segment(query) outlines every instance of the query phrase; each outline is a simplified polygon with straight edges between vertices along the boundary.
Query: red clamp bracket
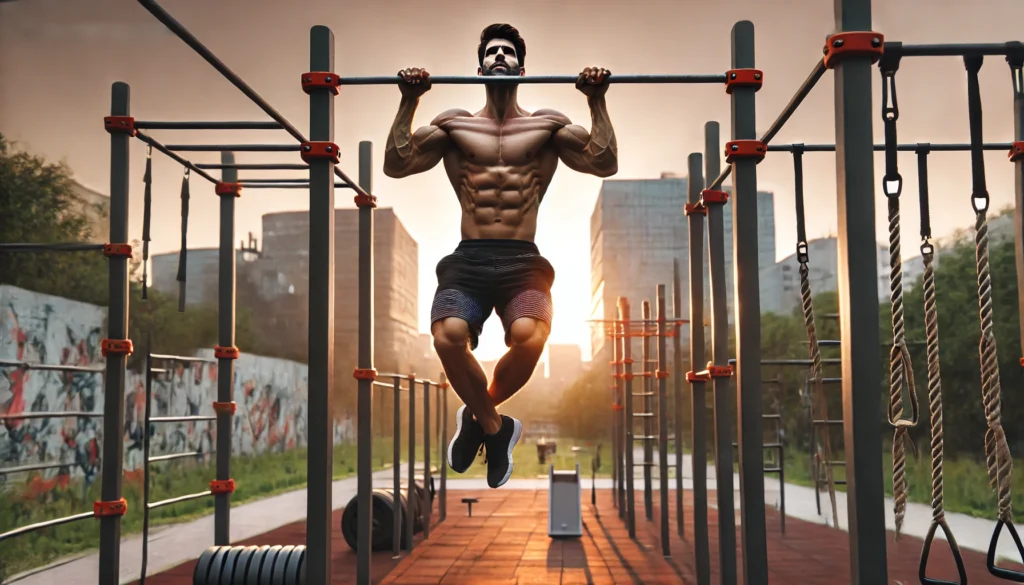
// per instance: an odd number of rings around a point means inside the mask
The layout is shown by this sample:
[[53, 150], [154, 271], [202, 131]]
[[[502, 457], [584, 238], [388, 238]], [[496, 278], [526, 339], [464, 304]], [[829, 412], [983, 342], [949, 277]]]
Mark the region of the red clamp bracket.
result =
[[693, 204], [689, 203], [685, 204], [684, 211], [686, 216], [695, 215], [707, 215], [707, 208], [703, 202], [699, 201]]
[[446, 382], [444, 382], [440, 384], [439, 387], [441, 390], [446, 390], [450, 388], [450, 384]]
[[229, 402], [218, 402], [216, 401], [212, 403], [214, 411], [218, 414], [226, 414], [233, 417], [236, 412], [237, 408], [237, 404], [233, 401]]
[[240, 352], [238, 348], [234, 346], [222, 346], [218, 345], [214, 347], [214, 357], [218, 359], [230, 359], [235, 360], [239, 358]]
[[620, 363], [625, 365], [626, 364], [633, 364], [635, 360], [631, 358], [623, 358]]
[[131, 258], [133, 254], [133, 249], [130, 244], [122, 243], [108, 243], [103, 246], [104, 257], [114, 257]]
[[1024, 357], [1020, 358], [1020, 363], [1021, 367], [1024, 367]]
[[131, 355], [133, 352], [133, 345], [131, 340], [102, 339], [101, 344], [101, 352], [104, 357], [108, 357], [111, 355]]
[[98, 501], [94, 502], [94, 507], [93, 512], [95, 518], [103, 517], [124, 516], [128, 508], [127, 502], [124, 498], [114, 501]]
[[844, 58], [870, 56], [872, 63], [878, 62], [884, 52], [884, 35], [871, 31], [857, 31], [840, 33], [830, 36], [827, 40], [823, 50], [824, 56], [823, 62], [827, 69], [831, 69]]
[[615, 411], [620, 411], [624, 410], [624, 406], [619, 404], [612, 404], [612, 410]]
[[301, 80], [303, 91], [309, 95], [313, 89], [327, 89], [335, 96], [339, 94], [340, 79], [338, 75], [330, 72], [308, 72], [301, 75]]
[[215, 193], [219, 196], [228, 196], [241, 197], [242, 185], [236, 182], [231, 183], [220, 182], [215, 183]]
[[728, 193], [721, 190], [714, 190], [706, 189], [701, 191], [701, 201], [706, 206], [710, 204], [726, 204], [728, 201]]
[[136, 135], [135, 120], [133, 116], [108, 116], [104, 118], [104, 124], [105, 128], [108, 133], [123, 133], [133, 137]]
[[631, 381], [633, 380], [635, 375], [632, 373], [623, 373], [620, 378], [624, 380], [625, 381]]
[[707, 382], [709, 379], [705, 372], [698, 372], [690, 371], [686, 373], [686, 378], [687, 382], [691, 383], [700, 382]]
[[372, 195], [366, 195], [358, 194], [354, 197], [354, 201], [357, 207], [363, 207], [376, 208], [377, 198]]
[[1011, 148], [1008, 154], [1009, 160], [1011, 162], [1016, 162], [1024, 160], [1024, 141], [1019, 141], [1012, 143]]
[[229, 494], [235, 492], [235, 483], [233, 479], [229, 479], [225, 480], [214, 480], [209, 483], [211, 493], [215, 495], [224, 494]]
[[730, 164], [737, 160], [748, 159], [754, 159], [757, 163], [764, 159], [766, 151], [766, 147], [764, 143], [758, 140], [734, 140], [726, 143], [725, 154], [726, 163]]
[[358, 380], [367, 380], [372, 381], [376, 380], [377, 374], [377, 370], [372, 368], [366, 369], [356, 368], [353, 373], [354, 378]]
[[731, 366], [717, 366], [708, 364], [706, 372], [710, 378], [728, 378], [732, 376], [733, 370]]
[[340, 162], [338, 145], [332, 142], [321, 141], [323, 142], [306, 142], [301, 145], [301, 158], [308, 163], [316, 160], [329, 159], [336, 165]]
[[658, 379], [665, 379], [669, 378], [670, 373], [667, 371], [659, 371], [661, 370], [655, 372], [657, 380]]
[[732, 94], [734, 89], [740, 87], [753, 87], [755, 92], [762, 88], [763, 82], [763, 71], [755, 69], [734, 69], [726, 72], [726, 94]]

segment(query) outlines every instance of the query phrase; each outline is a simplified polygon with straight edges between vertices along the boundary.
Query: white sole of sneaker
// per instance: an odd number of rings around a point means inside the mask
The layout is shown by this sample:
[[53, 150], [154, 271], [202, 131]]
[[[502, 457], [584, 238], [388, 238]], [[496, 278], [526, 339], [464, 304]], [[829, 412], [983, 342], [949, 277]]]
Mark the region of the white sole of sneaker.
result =
[[464, 405], [458, 409], [456, 416], [456, 426], [455, 433], [449, 444], [447, 451], [448, 466], [454, 470], [454, 467], [452, 463], [452, 457], [454, 445], [455, 442], [461, 433], [464, 415], [464, 412], [467, 407]]
[[505, 475], [499, 483], [495, 487], [500, 487], [506, 483], [510, 478], [513, 472], [514, 468], [512, 453], [521, 435], [523, 426], [521, 422], [517, 419], [512, 419], [514, 424], [514, 431], [508, 447], [508, 452], [507, 452], [509, 464]]

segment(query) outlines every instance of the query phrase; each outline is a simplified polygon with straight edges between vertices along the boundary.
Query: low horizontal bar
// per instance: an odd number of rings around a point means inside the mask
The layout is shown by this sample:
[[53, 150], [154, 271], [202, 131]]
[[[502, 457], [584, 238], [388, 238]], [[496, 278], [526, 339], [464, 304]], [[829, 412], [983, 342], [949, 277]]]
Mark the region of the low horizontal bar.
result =
[[169, 149], [159, 141], [141, 132], [136, 131], [135, 137], [161, 152], [173, 160], [185, 167], [194, 171], [201, 176], [212, 183], [217, 183], [218, 179], [205, 172], [198, 166], [178, 155]]
[[[378, 378], [403, 379], [408, 379], [410, 374], [386, 373], [378, 373], [377, 376]], [[421, 384], [426, 384], [428, 383], [433, 386], [437, 386], [440, 384], [437, 382], [432, 380], [420, 378], [414, 378], [414, 382]]]
[[169, 505], [192, 500], [200, 499], [212, 495], [212, 491], [208, 491], [172, 498], [146, 504], [148, 509], [153, 509]]
[[[575, 84], [579, 75], [536, 75], [514, 76], [440, 76], [430, 76], [431, 85], [512, 84]], [[726, 83], [726, 74], [687, 75], [665, 74], [631, 74], [619, 75], [611, 74], [608, 79], [608, 83], [633, 84], [701, 84]], [[341, 77], [339, 81], [341, 85], [397, 85], [400, 81], [400, 76]]]
[[[906, 57], [933, 56], [965, 56], [969, 55], [992, 56], [1004, 56], [1016, 51], [1023, 50], [1019, 41], [1003, 43], [964, 43], [942, 44], [904, 44], [896, 49], [900, 55]], [[886, 51], [890, 50], [890, 46], [887, 42]]]
[[247, 178], [240, 180], [244, 184], [267, 183], [300, 183], [308, 186], [309, 181], [308, 177], [306, 178]]
[[60, 411], [52, 412], [28, 412], [20, 414], [6, 414], [0, 415], [0, 421], [26, 420], [31, 419], [68, 418], [103, 418], [103, 412], [82, 412]]
[[168, 370], [164, 368], [150, 368], [150, 370], [149, 370], [151, 374], [167, 374]]
[[[812, 359], [761, 359], [761, 366], [809, 366], [813, 365]], [[820, 360], [822, 364], [841, 364], [841, 358], [828, 358]], [[729, 365], [735, 365], [737, 359], [733, 358], [729, 360]]]
[[166, 461], [177, 459], [192, 457], [197, 457], [201, 455], [201, 453], [197, 451], [180, 453], [165, 455], [154, 457], [150, 457], [148, 460], [149, 463], [161, 462]]
[[165, 145], [168, 150], [180, 152], [264, 152], [299, 152], [302, 146], [298, 144], [182, 144], [180, 145]]
[[228, 169], [245, 170], [308, 170], [310, 165], [299, 163], [236, 163], [226, 164], [214, 163], [201, 163], [196, 165], [199, 169], [216, 170], [224, 170]]
[[135, 127], [139, 129], [170, 130], [278, 130], [283, 128], [281, 124], [275, 121], [149, 121], [135, 121]]
[[[905, 152], [915, 152], [922, 149], [935, 152], [970, 151], [972, 145], [964, 143], [951, 143], [941, 144], [917, 143], [915, 144], [903, 144], [897, 145], [897, 150]], [[835, 144], [781, 144], [767, 146], [768, 152], [792, 152], [798, 148], [805, 152], [835, 152]], [[987, 143], [983, 145], [983, 149], [989, 151], [998, 151], [1002, 150], [1009, 151], [1012, 146], [1012, 143]], [[872, 149], [877, 152], [885, 150], [885, 144], [875, 144]]]
[[167, 423], [178, 422], [201, 421], [216, 421], [217, 416], [170, 416], [168, 417], [152, 417], [148, 420], [152, 423]]
[[0, 244], [0, 253], [27, 252], [67, 252], [96, 251], [103, 250], [104, 244], [76, 243], [9, 243], [5, 242]]
[[150, 358], [154, 360], [171, 361], [185, 363], [206, 363], [213, 364], [217, 363], [218, 360], [198, 357], [182, 356], [163, 354], [150, 354]]
[[[598, 323], [626, 324], [627, 320], [588, 319], [587, 322]], [[632, 319], [627, 322], [633, 323], [656, 324], [663, 321], [656, 319]], [[687, 319], [683, 319], [674, 318], [670, 319], [664, 319], [664, 323], [679, 324], [685, 324], [691, 322]]]
[[[275, 184], [265, 183], [257, 183], [253, 184], [246, 181], [242, 181], [241, 184], [243, 188], [250, 189], [309, 189], [309, 184], [291, 183], [279, 183]], [[344, 183], [335, 183], [334, 188], [351, 188], [351, 185]]]
[[74, 522], [95, 517], [93, 512], [86, 512], [78, 514], [37, 523], [18, 528], [4, 533], [0, 533], [0, 542], [32, 532], [47, 528]]
[[57, 371], [88, 374], [103, 374], [105, 370], [101, 368], [58, 364], [44, 364], [14, 360], [0, 360], [0, 368], [9, 367], [22, 368], [30, 370], [45, 371]]
[[4, 468], [0, 468], [0, 476], [33, 471], [37, 471], [60, 468], [73, 465], [73, 463], [44, 463], [40, 464], [36, 464]]
[[[374, 380], [373, 382], [373, 386], [394, 390], [394, 383], [387, 383]], [[408, 387], [400, 386], [398, 391], [408, 391]]]

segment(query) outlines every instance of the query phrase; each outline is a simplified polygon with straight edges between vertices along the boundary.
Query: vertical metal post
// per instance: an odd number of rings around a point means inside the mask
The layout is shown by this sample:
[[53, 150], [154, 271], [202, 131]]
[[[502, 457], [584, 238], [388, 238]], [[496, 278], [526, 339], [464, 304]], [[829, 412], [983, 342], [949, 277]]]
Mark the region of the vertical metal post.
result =
[[[307, 516], [306, 582], [310, 585], [327, 585], [331, 578], [333, 443], [332, 433], [334, 365], [334, 263], [335, 244], [334, 163], [331, 159], [321, 158], [309, 162], [310, 202], [309, 223], [308, 391]], [[327, 87], [310, 90], [310, 141], [334, 141], [334, 98]], [[314, 25], [310, 32], [310, 71], [334, 71], [334, 35], [328, 27]], [[360, 585], [369, 585], [369, 539], [360, 540], [357, 580]], [[368, 500], [360, 501], [359, 530], [370, 521], [370, 505]], [[359, 424], [359, 448], [363, 446], [364, 425]], [[360, 365], [364, 364], [361, 350]]]
[[684, 453], [683, 430], [683, 402], [683, 385], [684, 375], [682, 363], [681, 323], [682, 315], [682, 293], [678, 258], [673, 260], [673, 281], [672, 296], [673, 312], [672, 317], [674, 321], [672, 326], [673, 342], [674, 416], [674, 447], [675, 453], [677, 532], [680, 537], [685, 540], [684, 503], [683, 459]]
[[[430, 396], [432, 383], [428, 380], [423, 383], [423, 404], [424, 412], [423, 416], [424, 464], [423, 485], [425, 493], [428, 493], [431, 477], [431, 439], [430, 435], [431, 431], [431, 401]], [[423, 535], [424, 539], [429, 538], [433, 508], [429, 499], [424, 503], [423, 512], [424, 522]]]
[[[758, 219], [756, 160], [742, 159], [733, 163], [733, 224], [737, 366], [736, 370], [737, 442], [739, 447], [740, 501], [744, 583], [751, 585], [767, 584], [768, 580], [763, 461], [763, 434], [761, 374]], [[756, 140], [755, 90], [752, 86], [734, 90], [731, 97], [731, 116], [733, 140]], [[749, 21], [741, 21], [734, 25], [732, 35], [732, 65], [734, 69], [755, 67], [754, 25]], [[728, 442], [719, 447], [730, 451], [731, 470], [731, 436]], [[728, 351], [727, 341], [722, 339], [724, 353]]]
[[612, 420], [613, 439], [612, 443], [613, 479], [614, 490], [613, 503], [618, 510], [619, 517], [623, 519], [625, 514], [624, 495], [624, 475], [622, 467], [622, 418], [621, 413], [623, 408], [622, 401], [622, 358], [617, 321], [609, 324], [601, 323], [602, 327], [609, 326], [611, 331], [610, 337], [613, 369], [611, 390], [613, 395]]
[[666, 286], [659, 283], [656, 287], [657, 348], [658, 354], [655, 373], [657, 381], [657, 395], [659, 454], [660, 519], [662, 554], [666, 558], [671, 556], [670, 543], [669, 514], [668, 440], [666, 406], [667, 402], [667, 349], [666, 336], [667, 330], [666, 313]]
[[[234, 249], [235, 233], [235, 194], [220, 195], [219, 265], [218, 286], [218, 344], [223, 348], [235, 347], [236, 309], [236, 257]], [[220, 409], [216, 414], [216, 479], [223, 481], [231, 478], [230, 467], [232, 440], [232, 413]], [[231, 493], [220, 493], [215, 496], [214, 545], [225, 546], [230, 544], [230, 519]], [[235, 359], [231, 357], [218, 358], [218, 372], [217, 401], [223, 403], [232, 402], [234, 389]], [[238, 182], [238, 171], [234, 168], [224, 168], [222, 172], [222, 182], [233, 183]], [[232, 152], [221, 152], [221, 164], [232, 165], [236, 161]]]
[[143, 520], [140, 581], [140, 585], [145, 585], [148, 569], [148, 561], [150, 510], [149, 505], [150, 487], [150, 466], [149, 461], [151, 445], [149, 431], [150, 427], [152, 395], [152, 352], [151, 339], [147, 344], [147, 353], [145, 363], [145, 399], [142, 440], [143, 444], [143, 493], [142, 506]]
[[[358, 545], [357, 580], [361, 585], [370, 583], [372, 529], [373, 417], [373, 377], [359, 376], [357, 396], [357, 431], [358, 435], [357, 456], [357, 474], [358, 522], [357, 539]], [[358, 205], [358, 281], [359, 285], [358, 302], [358, 348], [357, 367], [363, 371], [373, 371], [374, 325], [374, 226], [373, 205], [364, 202]], [[359, 170], [358, 178], [359, 186], [372, 195], [372, 142], [360, 141], [358, 153]]]
[[[1015, 248], [1018, 291], [1019, 314], [1024, 315], [1024, 157], [1019, 157], [1014, 164], [1015, 178]], [[1010, 67], [1012, 79], [1014, 127], [1014, 141], [1024, 141], [1024, 53], [1019, 49], [1007, 56], [1007, 61]], [[1024, 327], [1020, 327], [1020, 335], [1024, 343]]]
[[651, 307], [649, 301], [643, 300], [641, 308], [643, 337], [641, 341], [642, 353], [642, 388], [643, 468], [645, 517], [650, 522], [653, 518], [652, 470], [653, 466], [653, 446], [650, 439], [653, 435], [653, 387], [651, 349], [650, 333], [652, 329], [651, 324]]
[[409, 375], [408, 406], [408, 446], [407, 479], [406, 528], [405, 535], [407, 551], [412, 551], [414, 542], [414, 520], [419, 512], [419, 504], [415, 487], [416, 437], [416, 380], [415, 375]]
[[[445, 373], [441, 372], [440, 377], [441, 384], [440, 411], [442, 412], [441, 419], [441, 433], [442, 439], [439, 443], [439, 447], [443, 450], [446, 438], [448, 437], [448, 422], [449, 414], [448, 405], [449, 385], [447, 381]], [[440, 473], [439, 523], [445, 521], [447, 514], [447, 496], [446, 483], [448, 466], [447, 466], [443, 452], [438, 461], [442, 463]]]
[[[105, 502], [114, 502], [122, 499], [123, 431], [125, 386], [127, 353], [109, 352], [106, 358], [104, 393], [103, 445], [101, 498]], [[109, 244], [126, 244], [128, 235], [129, 181], [128, 176], [130, 156], [129, 147], [130, 136], [126, 133], [111, 132]], [[128, 258], [121, 256], [111, 256], [108, 260], [109, 288], [109, 303], [107, 323], [107, 340], [126, 340], [128, 332], [129, 291], [128, 274]], [[119, 581], [121, 529], [121, 515], [100, 516], [99, 585], [117, 585]], [[130, 116], [130, 88], [126, 83], [116, 82], [112, 85], [111, 116]]]
[[624, 297], [618, 297], [618, 318], [623, 327], [622, 341], [623, 345], [622, 356], [624, 369], [623, 373], [624, 385], [624, 399], [625, 403], [624, 416], [625, 443], [624, 448], [625, 460], [626, 498], [626, 521], [629, 538], [634, 539], [636, 535], [635, 526], [634, 461], [633, 453], [635, 424], [633, 418], [634, 409], [632, 351], [631, 343], [630, 310], [629, 301]]
[[[401, 379], [396, 376], [393, 380], [393, 429], [393, 491], [395, 511], [393, 515], [393, 556], [397, 559], [400, 555], [402, 533], [401, 522], [403, 515], [397, 511], [401, 503], [401, 467], [400, 462], [401, 448], [400, 437], [401, 417], [400, 410]], [[411, 492], [407, 492], [406, 498], [411, 497]], [[411, 518], [406, 517], [408, 522]]]
[[[877, 299], [877, 265], [875, 219], [875, 183], [873, 159], [873, 116], [872, 65], [870, 56], [848, 56], [835, 65], [835, 104], [838, 236], [838, 284], [844, 430], [846, 460], [851, 576], [851, 585], [864, 585], [888, 582], [882, 462], [882, 422], [880, 359], [879, 311]], [[871, 31], [871, 0], [835, 0], [835, 31]]]
[[[691, 473], [693, 485], [695, 571], [698, 585], [710, 585], [710, 565], [707, 482], [707, 422], [706, 379], [687, 374], [691, 390]], [[691, 374], [702, 368], [705, 362], [704, 296], [703, 249], [705, 215], [695, 206], [699, 203], [704, 180], [702, 173], [702, 155], [695, 153], [688, 156], [688, 222], [689, 234], [688, 245], [689, 267], [689, 312], [690, 328], [689, 351]]]
[[[722, 585], [735, 585], [737, 581], [737, 556], [733, 477], [733, 443], [731, 390], [731, 378], [712, 375], [710, 381], [713, 391], [714, 403], [716, 490], [717, 495], [721, 581]], [[724, 225], [724, 205], [720, 203], [706, 203], [708, 255], [711, 301], [711, 365], [721, 368], [729, 368], [727, 286], [726, 281]], [[709, 181], [718, 176], [719, 157], [717, 147], [705, 154], [706, 176]], [[719, 128], [717, 122], [708, 122], [705, 126], [705, 139], [706, 147], [719, 144]], [[734, 227], [734, 234], [740, 231]]]

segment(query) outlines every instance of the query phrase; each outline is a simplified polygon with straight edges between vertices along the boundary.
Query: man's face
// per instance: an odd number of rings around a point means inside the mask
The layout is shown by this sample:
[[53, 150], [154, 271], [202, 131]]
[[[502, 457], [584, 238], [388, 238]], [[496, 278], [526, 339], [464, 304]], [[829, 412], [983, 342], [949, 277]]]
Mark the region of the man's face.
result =
[[483, 65], [477, 70], [480, 75], [522, 76], [525, 72], [520, 66], [514, 45], [509, 41], [502, 39], [492, 39], [486, 46], [483, 59]]

